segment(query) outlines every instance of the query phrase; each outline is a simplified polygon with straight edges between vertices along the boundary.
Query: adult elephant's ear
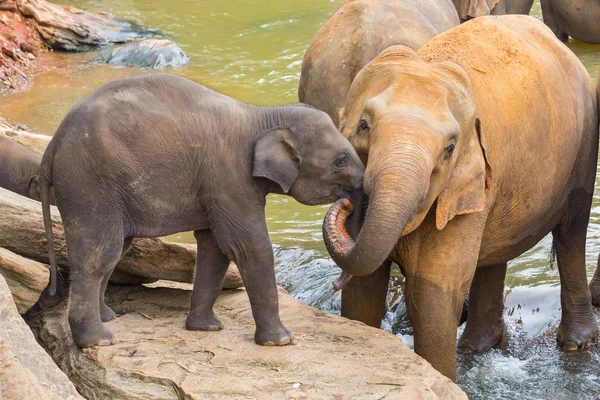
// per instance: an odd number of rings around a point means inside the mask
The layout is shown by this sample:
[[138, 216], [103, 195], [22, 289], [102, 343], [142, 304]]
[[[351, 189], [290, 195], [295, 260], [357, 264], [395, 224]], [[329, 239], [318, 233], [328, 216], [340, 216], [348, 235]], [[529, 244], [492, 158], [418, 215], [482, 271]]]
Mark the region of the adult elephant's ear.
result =
[[299, 165], [301, 158], [291, 139], [289, 130], [284, 128], [276, 128], [263, 133], [258, 139], [255, 144], [254, 150], [253, 171], [253, 176], [266, 178], [277, 183], [287, 194], [295, 181], [299, 171]]
[[486, 191], [492, 183], [492, 170], [487, 158], [485, 138], [481, 124], [481, 120], [477, 117], [474, 124], [475, 134], [471, 136], [471, 140], [465, 147], [459, 156], [451, 176], [446, 186], [438, 197], [436, 213], [436, 225], [439, 230], [443, 229], [449, 221], [457, 215], [479, 212], [485, 210], [486, 200]]

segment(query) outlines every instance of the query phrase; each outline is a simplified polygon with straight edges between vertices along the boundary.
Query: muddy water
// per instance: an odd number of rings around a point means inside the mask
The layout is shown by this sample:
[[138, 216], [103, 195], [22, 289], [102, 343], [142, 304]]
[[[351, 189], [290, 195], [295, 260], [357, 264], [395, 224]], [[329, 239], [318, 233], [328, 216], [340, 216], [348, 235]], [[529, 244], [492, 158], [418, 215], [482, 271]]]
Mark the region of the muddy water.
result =
[[[316, 0], [229, 0], [225, 1], [191, 0], [152, 1], [148, 0], [62, 0], [65, 4], [111, 12], [121, 17], [137, 20], [146, 26], [160, 28], [192, 57], [189, 66], [172, 72], [188, 77], [222, 92], [255, 104], [268, 105], [297, 101], [296, 93], [303, 51], [320, 25], [337, 6], [338, 1]], [[458, 382], [472, 398], [489, 399], [513, 398], [524, 399], [579, 399], [600, 397], [600, 353], [598, 349], [575, 353], [565, 353], [554, 349], [555, 327], [560, 318], [559, 279], [557, 269], [549, 264], [551, 238], [547, 238], [511, 264], [506, 281], [506, 302], [507, 340], [501, 347], [484, 354], [459, 358]], [[331, 312], [339, 312], [339, 295], [331, 294], [330, 285], [338, 271], [326, 255], [320, 232], [322, 219], [327, 207], [304, 207], [286, 197], [271, 196], [268, 205], [268, 224], [276, 252], [278, 280], [295, 296], [307, 303]], [[0, 102], [0, 115], [44, 133], [52, 134], [68, 110], [81, 98], [109, 80], [142, 73], [138, 70], [116, 68], [91, 64], [94, 54], [49, 54], [43, 55], [45, 68], [36, 79], [33, 87], [18, 94], [3, 97]], [[390, 309], [383, 324], [410, 344], [412, 338], [401, 295], [390, 292]], [[588, 271], [591, 278], [600, 246], [600, 198], [596, 195], [588, 238]], [[570, 41], [569, 45], [585, 64], [595, 80], [600, 62], [600, 47]], [[193, 236], [181, 233], [170, 239], [192, 242]], [[539, 4], [535, 4], [532, 15], [540, 16]]]

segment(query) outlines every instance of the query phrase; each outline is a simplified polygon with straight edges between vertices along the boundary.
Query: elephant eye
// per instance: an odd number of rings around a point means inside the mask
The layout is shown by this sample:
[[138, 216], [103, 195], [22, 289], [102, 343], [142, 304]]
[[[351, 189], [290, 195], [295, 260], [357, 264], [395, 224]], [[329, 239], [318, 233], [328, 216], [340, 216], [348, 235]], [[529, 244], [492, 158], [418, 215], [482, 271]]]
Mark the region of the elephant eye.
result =
[[444, 150], [444, 159], [448, 159], [452, 154], [455, 148], [455, 144], [454, 143], [450, 143]]
[[333, 167], [336, 169], [341, 169], [345, 167], [348, 163], [349, 162], [349, 158], [348, 154], [344, 152], [339, 155], [333, 163]]
[[359, 122], [358, 126], [358, 130], [368, 130], [369, 128], [368, 122], [364, 119], [361, 119]]

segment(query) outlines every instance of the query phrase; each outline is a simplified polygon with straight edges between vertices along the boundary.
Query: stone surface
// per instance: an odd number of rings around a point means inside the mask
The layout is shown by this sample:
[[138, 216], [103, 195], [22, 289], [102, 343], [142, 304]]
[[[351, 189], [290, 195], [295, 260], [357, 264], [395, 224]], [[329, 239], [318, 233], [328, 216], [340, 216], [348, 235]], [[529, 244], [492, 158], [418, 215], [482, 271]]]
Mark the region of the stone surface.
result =
[[109, 54], [102, 57], [105, 62], [112, 65], [117, 65], [127, 67], [137, 67], [145, 69], [161, 69], [169, 67], [179, 67], [189, 63], [189, 58], [185, 52], [172, 41], [161, 39], [147, 39], [142, 41], [121, 46], [114, 49]]
[[124, 43], [135, 39], [152, 35], [157, 32], [146, 30], [132, 22], [120, 20], [106, 13], [92, 13], [68, 6], [57, 5], [43, 0], [15, 0], [18, 9], [21, 14], [32, 19], [38, 31], [48, 46], [57, 50], [72, 51], [85, 51], [112, 43]]
[[4, 279], [0, 275], [0, 399], [5, 400], [68, 400], [83, 399], [66, 376], [54, 363], [48, 354], [37, 343], [30, 329], [25, 323], [17, 311], [8, 287]]
[[279, 296], [282, 320], [295, 333], [295, 344], [282, 347], [262, 347], [253, 342], [254, 324], [246, 292], [242, 290], [225, 291], [218, 299], [215, 310], [224, 322], [224, 330], [216, 332], [194, 332], [185, 330], [185, 318], [189, 308], [190, 291], [173, 288], [155, 287], [110, 286], [107, 295], [107, 303], [122, 316], [106, 324], [114, 333], [117, 341], [114, 345], [81, 350], [72, 343], [66, 324], [64, 304], [48, 311], [32, 310], [26, 317], [42, 343], [84, 396], [117, 399], [211, 399], [234, 398], [265, 399], [317, 398], [338, 399], [366, 398], [371, 399], [467, 399], [466, 395], [452, 382], [440, 374], [393, 335], [360, 323], [313, 309], [281, 292]]
[[0, 247], [0, 275], [4, 277], [12, 294], [19, 313], [23, 313], [29, 309], [38, 299], [40, 294], [47, 285], [49, 277], [49, 270], [47, 266], [38, 262], [25, 258]]
[[2, 118], [0, 116], [0, 134], [9, 138], [32, 151], [42, 156], [46, 148], [52, 137], [50, 136], [34, 133], [32, 133], [24, 129], [12, 125]]

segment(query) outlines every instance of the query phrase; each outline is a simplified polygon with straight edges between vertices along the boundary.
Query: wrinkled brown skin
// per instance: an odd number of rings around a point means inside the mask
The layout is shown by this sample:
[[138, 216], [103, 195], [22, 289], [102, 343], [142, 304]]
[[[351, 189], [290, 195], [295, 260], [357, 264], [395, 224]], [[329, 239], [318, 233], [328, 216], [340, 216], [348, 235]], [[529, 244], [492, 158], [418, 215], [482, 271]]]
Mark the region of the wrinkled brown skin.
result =
[[[37, 185], [37, 177], [42, 157], [8, 138], [4, 136], [0, 136], [0, 187], [4, 188], [19, 194], [35, 200], [40, 201], [41, 197]], [[54, 203], [53, 196], [50, 200], [53, 205]]]
[[[544, 24], [529, 16], [489, 16], [476, 18], [435, 37], [416, 53], [404, 46], [389, 47], [359, 73], [353, 83], [341, 121], [342, 130], [367, 165], [363, 185], [370, 199], [365, 221], [355, 242], [347, 237], [343, 217], [351, 208], [348, 201], [337, 201], [325, 217], [324, 237], [331, 256], [346, 273], [361, 276], [371, 274], [389, 257], [403, 267], [406, 283], [406, 305], [415, 333], [415, 350], [446, 376], [454, 379], [456, 362], [456, 329], [465, 295], [471, 286], [468, 324], [458, 346], [465, 352], [488, 349], [502, 339], [502, 300], [506, 263], [532, 247], [549, 232], [553, 233], [561, 282], [562, 319], [558, 331], [558, 343], [565, 349], [579, 349], [596, 340], [599, 331], [592, 312], [585, 265], [585, 240], [595, 179], [598, 143], [598, 110], [595, 90], [586, 69], [572, 52], [562, 44]], [[452, 142], [456, 148], [449, 154]]]
[[[593, 277], [590, 283], [590, 288], [592, 300], [592, 304], [596, 306], [600, 306], [600, 255], [599, 255], [597, 264], [597, 268]], [[598, 79], [597, 93], [598, 105], [598, 112], [600, 117], [600, 70], [599, 68]]]
[[533, 4], [533, 0], [452, 0], [455, 6], [459, 15], [461, 22], [477, 17], [488, 15], [521, 14], [528, 15]]
[[[102, 322], [115, 316], [104, 303], [104, 291], [112, 270], [133, 237], [152, 237], [193, 230], [198, 243], [198, 255], [191, 307], [186, 323], [189, 330], [217, 330], [223, 327], [213, 310], [230, 259], [237, 263], [249, 296], [256, 324], [255, 341], [263, 345], [285, 345], [292, 341], [293, 335], [280, 321], [271, 242], [266, 227], [264, 210], [267, 193], [289, 194], [302, 203], [311, 205], [332, 202], [361, 188], [364, 167], [351, 145], [339, 132], [325, 113], [304, 105], [293, 105], [271, 108], [255, 107], [223, 95], [183, 78], [165, 74], [151, 74], [110, 82], [79, 102], [66, 116], [43, 156], [40, 175], [43, 209], [51, 263], [55, 267], [49, 208], [44, 196], [49, 186], [54, 185], [58, 207], [64, 223], [71, 277], [69, 321], [75, 343], [82, 347], [111, 344], [115, 338]], [[51, 282], [47, 295], [61, 294]], [[336, 163], [343, 158], [347, 160], [346, 166]]]
[[600, 44], [600, 1], [596, 0], [541, 0], [541, 4], [544, 21], [561, 41], [567, 41], [570, 36], [580, 41], [593, 44]]
[[392, 45], [403, 45], [417, 49], [434, 36], [459, 24], [458, 17], [451, 0], [348, 0], [343, 3], [316, 34], [305, 53], [303, 61], [298, 93], [300, 102], [309, 104], [327, 113], [337, 126], [339, 119], [339, 111], [344, 105], [351, 84], [357, 73], [383, 50]]

